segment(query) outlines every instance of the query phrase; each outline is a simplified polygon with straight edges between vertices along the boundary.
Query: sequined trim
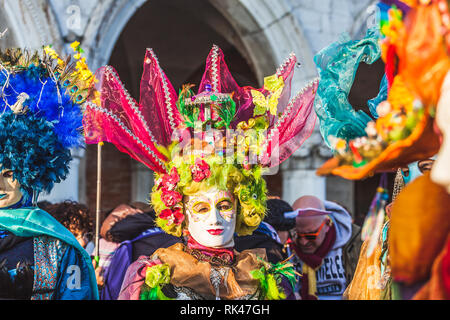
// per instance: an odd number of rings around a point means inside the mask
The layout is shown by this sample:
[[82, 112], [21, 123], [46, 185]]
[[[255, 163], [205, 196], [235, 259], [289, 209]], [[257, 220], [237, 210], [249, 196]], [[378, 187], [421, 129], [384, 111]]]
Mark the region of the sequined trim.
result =
[[109, 66], [105, 66], [106, 69], [114, 78], [120, 85], [127, 101], [132, 109], [135, 113], [141, 122], [153, 143], [158, 144], [147, 124], [142, 114], [138, 108], [135, 101], [130, 95], [124, 86], [124, 85], [120, 80], [116, 72]]
[[[179, 287], [173, 286], [174, 291], [178, 294], [177, 295], [176, 300], [213, 300], [214, 296], [205, 297], [196, 293], [193, 289], [186, 287]], [[253, 294], [248, 294], [238, 298], [232, 300], [259, 300], [260, 291], [259, 287], [258, 290]]]
[[146, 144], [135, 135], [122, 123], [118, 117], [108, 110], [104, 108], [100, 107], [95, 104], [88, 102], [86, 106], [86, 110], [90, 107], [96, 111], [103, 113], [105, 115], [116, 122], [119, 128], [120, 128], [125, 132], [134, 140], [145, 149], [148, 153], [150, 155], [160, 164], [162, 168], [166, 168], [163, 162], [157, 156]]
[[177, 300], [207, 300], [206, 298], [198, 294], [193, 290], [187, 287], [179, 287], [173, 286], [174, 291], [177, 293]]
[[217, 92], [218, 90], [219, 81], [218, 80], [218, 68], [217, 64], [218, 60], [218, 51], [219, 49], [217, 45], [213, 45], [212, 60], [211, 65], [212, 63], [211, 71], [212, 69], [212, 76], [211, 74], [212, 80], [212, 91], [213, 91]]
[[196, 249], [191, 249], [186, 246], [185, 251], [191, 255], [198, 260], [201, 261], [209, 262], [211, 265], [216, 266], [229, 266], [233, 264], [234, 260], [232, 255], [227, 253], [223, 253], [219, 255], [212, 255], [214, 256], [207, 255]]
[[271, 128], [267, 138], [264, 142], [264, 143], [261, 150], [266, 150], [268, 146], [269, 141], [271, 141], [276, 132], [278, 132], [279, 129], [284, 122], [286, 118], [288, 118], [291, 114], [293, 105], [296, 103], [299, 98], [301, 98], [305, 91], [314, 86], [319, 81], [318, 77], [311, 81], [304, 87], [303, 87], [297, 95], [292, 99], [290, 101], [288, 105], [281, 116], [278, 119], [274, 126]]
[[177, 109], [174, 108], [174, 103], [171, 98], [167, 82], [167, 80], [162, 72], [157, 56], [154, 53], [152, 49], [147, 49], [153, 59], [155, 60], [159, 74], [159, 77], [162, 81], [163, 88], [164, 92], [165, 102], [167, 109], [170, 126], [174, 131], [177, 127], [177, 123], [176, 125], [174, 117], [174, 112], [177, 112]]
[[48, 300], [52, 299], [57, 284], [59, 268], [61, 264], [61, 259], [68, 247], [68, 245], [57, 239], [46, 236], [33, 237], [34, 247], [34, 262], [35, 266], [33, 290], [33, 294], [30, 300]]
[[284, 72], [286, 67], [294, 60], [296, 59], [296, 57], [294, 53], [290, 53], [289, 55], [277, 69], [276, 71], [276, 75], [279, 76]]

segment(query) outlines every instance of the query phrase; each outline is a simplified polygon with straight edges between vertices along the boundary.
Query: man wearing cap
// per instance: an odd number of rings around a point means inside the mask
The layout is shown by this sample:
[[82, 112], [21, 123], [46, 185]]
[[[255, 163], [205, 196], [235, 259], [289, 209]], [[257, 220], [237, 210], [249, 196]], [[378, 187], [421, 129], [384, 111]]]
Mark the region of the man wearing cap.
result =
[[302, 274], [297, 284], [296, 291], [298, 298], [306, 300], [341, 300], [347, 285], [352, 279], [361, 247], [360, 228], [352, 223], [352, 217], [342, 206], [330, 201], [323, 201], [313, 196], [303, 196], [296, 200], [293, 205], [296, 222], [293, 242], [291, 246], [295, 254], [293, 261], [298, 272]]

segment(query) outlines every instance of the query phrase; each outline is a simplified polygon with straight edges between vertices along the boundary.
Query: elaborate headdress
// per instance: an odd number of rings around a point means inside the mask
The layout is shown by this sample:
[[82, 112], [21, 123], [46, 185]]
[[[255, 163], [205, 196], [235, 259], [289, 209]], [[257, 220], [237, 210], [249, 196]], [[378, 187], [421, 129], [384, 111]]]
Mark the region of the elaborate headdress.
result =
[[444, 18], [442, 22], [436, 1], [427, 1], [431, 4], [412, 10], [417, 1], [404, 1], [384, 0], [379, 3], [381, 15], [381, 55], [385, 63], [385, 71], [388, 84], [388, 95], [386, 100], [379, 103], [376, 108], [378, 117], [375, 121], [368, 122], [363, 135], [348, 141], [336, 137], [332, 144], [336, 156], [326, 162], [317, 172], [322, 175], [333, 174], [349, 179], [361, 179], [377, 172], [393, 171], [412, 162], [433, 156], [439, 149], [439, 139], [433, 128], [433, 118], [440, 87], [450, 64], [450, 60], [446, 52], [446, 47], [441, 35]]
[[274, 167], [289, 157], [311, 135], [315, 122], [313, 103], [317, 86], [317, 79], [312, 82], [291, 99], [291, 85], [296, 59], [293, 54], [278, 68], [275, 75], [265, 78], [263, 88], [240, 87], [233, 78], [224, 60], [223, 52], [214, 45], [206, 61], [206, 69], [196, 95], [192, 89], [192, 85], [184, 85], [177, 95], [152, 50], [148, 48], [145, 56], [138, 103], [129, 95], [113, 68], [109, 66], [101, 68], [96, 72], [98, 97], [88, 101], [84, 118], [86, 143], [111, 142], [121, 151], [126, 153], [155, 171], [155, 183], [152, 195], [152, 203], [157, 214], [157, 224], [167, 232], [179, 236], [185, 226], [183, 202], [183, 196], [215, 186], [223, 190], [230, 190], [238, 201], [240, 208], [237, 219], [236, 231], [242, 235], [249, 234], [259, 225], [265, 214], [266, 187], [262, 176], [264, 168]]
[[34, 194], [34, 201], [41, 191], [49, 192], [55, 184], [66, 178], [71, 157], [70, 148], [77, 147], [83, 145], [82, 132], [82, 116], [81, 105], [86, 100], [89, 89], [94, 79], [84, 60], [80, 55], [79, 42], [72, 45], [76, 52], [75, 56], [76, 62], [70, 63], [71, 57], [63, 61], [52, 48], [48, 46], [39, 51], [32, 52], [20, 49], [8, 49], [0, 52], [0, 85], [1, 89], [0, 108], [0, 163], [3, 169], [11, 169], [13, 173], [13, 178], [18, 180], [25, 198], [28, 202]]

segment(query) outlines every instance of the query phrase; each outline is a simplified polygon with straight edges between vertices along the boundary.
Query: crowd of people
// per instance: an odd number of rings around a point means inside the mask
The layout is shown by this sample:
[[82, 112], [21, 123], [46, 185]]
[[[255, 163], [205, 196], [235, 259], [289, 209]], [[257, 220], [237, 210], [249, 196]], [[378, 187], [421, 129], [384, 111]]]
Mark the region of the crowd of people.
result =
[[[289, 299], [342, 299], [344, 291], [353, 277], [361, 246], [360, 227], [352, 223], [352, 216], [345, 208], [334, 202], [321, 200], [314, 196], [309, 195], [300, 197], [291, 205], [278, 197], [269, 197], [267, 204], [268, 210], [262, 222], [251, 235], [242, 236], [234, 235], [234, 249], [238, 252], [250, 249], [264, 248], [267, 261], [273, 264], [290, 261], [296, 270], [295, 286]], [[79, 243], [90, 255], [95, 269], [100, 300], [119, 300], [124, 278], [129, 266], [140, 258], [151, 256], [158, 248], [167, 248], [177, 243], [186, 243], [186, 238], [169, 235], [156, 225], [155, 211], [145, 203], [121, 204], [107, 212], [100, 229], [99, 250], [99, 262], [94, 260], [93, 218], [87, 206], [74, 201], [69, 200], [59, 203], [39, 202], [38, 206], [49, 213], [75, 236]], [[308, 274], [308, 268], [315, 274]], [[315, 288], [308, 291], [311, 285]]]
[[[365, 38], [356, 41], [344, 36], [313, 57], [320, 75], [297, 93], [292, 92], [292, 82], [298, 59], [292, 54], [260, 88], [238, 85], [227, 66], [221, 49], [214, 44], [206, 60], [205, 71], [196, 94], [192, 84], [184, 84], [177, 95], [152, 49], [147, 49], [144, 60], [139, 103], [128, 93], [113, 66], [103, 66], [93, 74], [88, 68], [79, 42], [72, 43], [74, 62], [61, 58], [50, 45], [39, 52], [11, 48], [0, 52], [1, 113], [0, 118], [0, 299], [63, 300], [392, 300], [450, 299], [450, 146], [447, 131], [449, 125], [450, 15], [447, 0], [382, 0], [378, 2], [380, 25], [368, 29]], [[68, 175], [72, 149], [91, 144], [101, 146], [106, 141], [153, 171], [154, 182], [148, 201], [121, 204], [105, 213], [105, 219], [94, 228], [94, 214], [87, 205], [68, 200], [60, 203], [38, 202], [39, 195], [50, 191]], [[334, 153], [317, 171], [317, 175], [334, 175], [357, 181], [381, 173], [379, 184], [362, 225], [356, 224], [350, 212], [341, 204], [311, 195], [301, 195], [292, 204], [270, 195], [264, 175], [290, 158], [312, 133], [317, 119], [324, 142]], [[367, 110], [355, 110], [348, 100], [360, 63], [372, 64], [378, 60], [384, 63], [384, 74], [377, 86], [378, 96], [367, 99]], [[392, 195], [387, 185], [386, 172], [396, 172]]]

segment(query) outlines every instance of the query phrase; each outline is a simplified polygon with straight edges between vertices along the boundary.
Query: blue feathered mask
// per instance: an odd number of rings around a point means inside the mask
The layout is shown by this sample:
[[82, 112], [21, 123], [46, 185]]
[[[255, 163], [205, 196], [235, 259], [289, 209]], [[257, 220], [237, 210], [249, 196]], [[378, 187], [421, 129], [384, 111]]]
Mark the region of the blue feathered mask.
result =
[[83, 59], [75, 64], [70, 64], [70, 58], [65, 61], [61, 60], [51, 48], [47, 47], [41, 52], [29, 52], [18, 49], [9, 49], [0, 53], [0, 159], [1, 169], [12, 169], [14, 178], [20, 183], [23, 194], [28, 195], [32, 191], [35, 197], [42, 191], [50, 192], [54, 184], [64, 180], [68, 174], [71, 157], [70, 149], [84, 146], [82, 131], [82, 104], [88, 95], [93, 78], [92, 73], [88, 73]]

